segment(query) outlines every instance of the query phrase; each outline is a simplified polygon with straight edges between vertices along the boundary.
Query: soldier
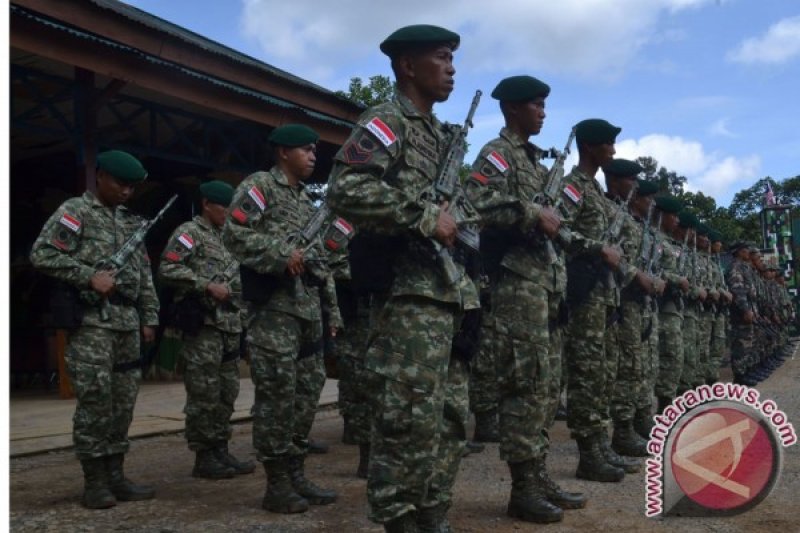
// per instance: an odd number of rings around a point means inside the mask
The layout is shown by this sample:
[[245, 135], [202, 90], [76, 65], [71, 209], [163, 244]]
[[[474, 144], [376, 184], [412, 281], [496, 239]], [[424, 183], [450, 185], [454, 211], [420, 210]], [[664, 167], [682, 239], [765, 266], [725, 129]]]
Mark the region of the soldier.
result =
[[239, 362], [241, 343], [240, 291], [239, 264], [226, 249], [222, 241], [222, 231], [227, 209], [233, 195], [233, 186], [221, 181], [210, 181], [199, 186], [201, 213], [175, 229], [164, 251], [159, 269], [159, 280], [176, 290], [176, 326], [183, 331], [182, 357], [185, 363], [184, 380], [187, 394], [185, 435], [190, 449], [197, 454], [192, 476], [201, 478], [220, 479], [251, 473], [256, 469], [252, 461], [241, 462], [228, 452], [228, 443], [232, 433], [230, 420], [239, 391]]
[[712, 229], [703, 223], [699, 223], [697, 230], [697, 249], [698, 275], [700, 282], [707, 294], [706, 299], [700, 307], [698, 318], [697, 353], [697, 362], [693, 386], [695, 388], [706, 383], [707, 376], [710, 363], [710, 352], [712, 329], [720, 299], [720, 293], [714, 282], [712, 265], [711, 260], [709, 234]]
[[375, 234], [377, 245], [394, 275], [389, 298], [371, 332], [364, 362], [374, 403], [368, 483], [369, 517], [391, 531], [448, 530], [446, 513], [450, 505], [452, 489], [464, 445], [467, 411], [467, 370], [465, 362], [451, 356], [451, 346], [463, 310], [477, 306], [477, 291], [457, 264], [457, 279], [446, 279], [434, 249], [454, 247], [458, 227], [446, 204], [438, 205], [427, 199], [452, 133], [432, 113], [434, 103], [446, 101], [453, 88], [453, 53], [460, 41], [459, 35], [437, 26], [417, 25], [399, 29], [382, 42], [380, 49], [390, 57], [397, 84], [395, 99], [367, 110], [337, 156], [329, 182], [328, 198], [332, 208], [362, 230]]
[[686, 254], [681, 274], [687, 275], [690, 285], [689, 291], [683, 301], [683, 322], [682, 326], [683, 364], [680, 374], [677, 392], [678, 395], [694, 388], [698, 359], [698, 319], [703, 302], [706, 298], [706, 294], [697, 265], [696, 240], [695, 228], [700, 224], [695, 214], [685, 210], [679, 213], [679, 223], [674, 234], [677, 240], [685, 241], [687, 245], [682, 253]]
[[587, 502], [583, 494], [565, 492], [550, 477], [544, 464], [549, 448], [548, 428], [553, 424], [560, 389], [562, 352], [559, 321], [566, 279], [563, 252], [557, 254], [553, 262], [549, 259], [545, 242], [557, 236], [561, 220], [554, 209], [536, 202], [535, 195], [546, 186], [547, 170], [540, 161], [544, 152], [527, 140], [540, 132], [545, 116], [545, 100], [551, 90], [548, 85], [531, 76], [514, 76], [501, 81], [491, 94], [498, 101], [506, 123], [499, 136], [484, 146], [473, 165], [466, 187], [468, 196], [480, 213], [486, 225], [483, 236], [489, 240], [497, 257], [484, 256], [484, 263], [496, 265], [490, 276], [494, 282], [491, 291], [492, 312], [484, 324], [481, 357], [492, 358], [497, 372], [495, 390], [499, 389], [501, 459], [508, 463], [512, 479], [512, 488], [507, 511], [509, 515], [527, 521], [543, 523], [561, 521], [564, 509], [583, 508]]
[[633, 424], [637, 409], [637, 403], [645, 378], [646, 346], [643, 339], [645, 306], [649, 309], [649, 303], [656, 290], [663, 288], [660, 283], [656, 288], [640, 259], [644, 253], [642, 235], [650, 229], [644, 227], [645, 218], [652, 195], [657, 192], [657, 185], [652, 182], [642, 182], [642, 190], [638, 190], [636, 178], [644, 169], [636, 162], [625, 159], [615, 159], [603, 168], [607, 185], [607, 197], [613, 201], [621, 201], [629, 196], [632, 190], [636, 190], [629, 204], [630, 214], [626, 214], [620, 237], [625, 260], [638, 269], [638, 276], [645, 279], [641, 282], [624, 284], [620, 296], [620, 309], [621, 317], [617, 331], [611, 330], [607, 340], [607, 349], [618, 351], [610, 357], [619, 361], [615, 376], [611, 376], [613, 391], [611, 403], [611, 414], [614, 426], [612, 449], [619, 454], [637, 457], [647, 457], [647, 441], [635, 431]]
[[755, 290], [752, 279], [753, 275], [750, 263], [750, 246], [744, 242], [736, 242], [729, 247], [729, 251], [733, 256], [733, 260], [727, 273], [726, 280], [727, 285], [733, 296], [730, 315], [731, 323], [731, 364], [733, 372], [734, 383], [752, 386], [757, 383], [747, 375], [752, 364], [751, 355], [754, 348], [753, 344], [755, 339], [754, 322], [756, 318], [755, 297]]
[[729, 305], [732, 300], [732, 295], [727, 289], [725, 277], [720, 258], [720, 252], [722, 248], [722, 237], [720, 231], [712, 230], [709, 235], [711, 242], [711, 267], [713, 283], [720, 294], [720, 298], [712, 324], [711, 340], [709, 351], [709, 363], [706, 370], [706, 383], [710, 385], [718, 381], [720, 364], [728, 348], [727, 326], [729, 322], [728, 313]]
[[290, 124], [275, 128], [269, 137], [275, 164], [268, 172], [261, 171], [248, 176], [236, 189], [224, 226], [223, 237], [224, 243], [241, 265], [242, 295], [249, 303], [246, 325], [255, 395], [253, 410], [253, 442], [267, 475], [267, 488], [261, 507], [276, 513], [306, 512], [309, 504], [329, 504], [336, 500], [336, 492], [318, 487], [304, 476], [304, 463], [308, 448], [308, 436], [324, 377], [321, 358], [322, 336], [321, 293], [331, 314], [329, 324], [332, 337], [341, 324], [335, 297], [334, 284], [327, 266], [325, 253], [316, 244], [305, 249], [293, 240], [313, 216], [314, 207], [302, 184], [314, 171], [317, 133], [305, 125]]
[[595, 176], [600, 167], [611, 162], [615, 153], [614, 142], [621, 129], [601, 119], [587, 119], [576, 124], [576, 138], [580, 161], [566, 177], [563, 202], [573, 237], [567, 248], [567, 302], [570, 308], [570, 320], [565, 347], [565, 357], [568, 367], [567, 401], [568, 407], [567, 424], [578, 444], [580, 458], [576, 477], [595, 481], [612, 482], [622, 480], [626, 471], [610, 462], [622, 465], [627, 462], [613, 452], [608, 441], [609, 408], [613, 385], [611, 368], [616, 371], [617, 361], [608, 359], [611, 352], [605, 351], [608, 331], [616, 327], [619, 287], [616, 280], [618, 274], [627, 282], [635, 275], [630, 266], [620, 262], [621, 252], [614, 244], [607, 242], [606, 232], [611, 222], [610, 207]]
[[112, 507], [118, 502], [151, 499], [155, 494], [153, 487], [134, 484], [125, 478], [123, 468], [124, 456], [129, 448], [128, 434], [141, 376], [140, 337], [145, 343], [154, 342], [159, 306], [153, 283], [149, 259], [142, 243], [121, 271], [96, 270], [94, 266], [99, 259], [111, 257], [141, 225], [142, 219], [126, 209], [123, 204], [130, 198], [135, 186], [146, 178], [147, 173], [139, 160], [122, 151], [109, 151], [97, 155], [96, 190], [68, 200], [49, 218], [33, 246], [31, 260], [34, 267], [66, 284], [75, 323], [70, 331], [65, 363], [77, 397], [77, 404], [73, 422], [73, 442], [84, 473], [85, 486], [82, 503], [86, 508], [97, 509]]

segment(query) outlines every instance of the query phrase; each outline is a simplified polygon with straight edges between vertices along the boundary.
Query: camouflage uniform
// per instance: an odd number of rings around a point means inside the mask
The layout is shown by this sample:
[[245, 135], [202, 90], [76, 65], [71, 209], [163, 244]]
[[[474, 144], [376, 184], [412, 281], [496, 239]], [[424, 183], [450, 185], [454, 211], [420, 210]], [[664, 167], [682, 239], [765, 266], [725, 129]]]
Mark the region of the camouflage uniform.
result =
[[392, 101], [367, 110], [338, 154], [329, 182], [328, 199], [332, 208], [362, 230], [379, 234], [384, 242], [391, 242], [389, 262], [395, 275], [390, 297], [370, 335], [364, 366], [370, 373], [371, 393], [375, 399], [368, 486], [371, 519], [382, 524], [424, 508], [449, 508], [452, 487], [464, 444], [467, 411], [466, 365], [451, 356], [451, 342], [458, 328], [462, 308], [477, 307], [477, 292], [467, 277], [454, 285], [447, 284], [428, 240], [435, 230], [440, 208], [419, 196], [431, 187], [450, 134], [435, 117], [418, 112], [410, 101], [399, 92]]
[[88, 289], [90, 279], [95, 273], [94, 265], [98, 260], [111, 257], [143, 221], [123, 206], [106, 207], [89, 191], [82, 196], [69, 199], [49, 218], [33, 246], [30, 260], [35, 267], [79, 290], [83, 317], [81, 325], [70, 332], [65, 362], [78, 401], [73, 421], [73, 440], [76, 454], [80, 460], [123, 454], [129, 449], [128, 432], [141, 378], [140, 355], [140, 326], [157, 326], [159, 306], [153, 283], [150, 262], [142, 245], [141, 253], [133, 254], [127, 266], [116, 275], [116, 290], [108, 300], [108, 321], [100, 317], [100, 300], [94, 292]]
[[681, 252], [681, 244], [676, 242], [662, 233], [661, 243], [664, 249], [661, 258], [660, 266], [666, 286], [664, 294], [659, 300], [658, 325], [659, 323], [658, 374], [655, 391], [661, 405], [665, 400], [670, 401], [676, 396], [684, 359], [683, 318], [683, 294], [678, 284], [683, 276], [678, 270], [678, 266]]
[[753, 270], [748, 262], [735, 258], [727, 272], [726, 281], [727, 285], [733, 296], [731, 307], [731, 364], [735, 380], [745, 375], [751, 367], [753, 363], [755, 333], [753, 323], [745, 323], [742, 316], [748, 311], [756, 311], [755, 304], [756, 293], [752, 278]]
[[712, 298], [712, 294], [718, 294], [713, 282], [713, 275], [711, 268], [710, 256], [707, 252], [698, 250], [698, 267], [700, 283], [707, 292], [706, 302], [700, 304], [700, 311], [698, 317], [697, 360], [695, 375], [693, 382], [693, 388], [705, 384], [710, 362], [710, 349], [712, 329], [717, 305]]
[[253, 442], [259, 462], [264, 463], [284, 458], [305, 456], [308, 446], [308, 433], [324, 379], [324, 372], [321, 368], [322, 328], [320, 293], [331, 312], [330, 326], [341, 327], [333, 280], [325, 264], [314, 264], [315, 277], [290, 278], [285, 271], [290, 251], [285, 245], [288, 236], [303, 229], [313, 214], [314, 208], [302, 185], [293, 188], [280, 168], [274, 167], [269, 172], [257, 172], [247, 177], [237, 188], [224, 226], [223, 237], [226, 246], [241, 265], [263, 275], [270, 287], [259, 294], [248, 294], [245, 286], [243, 296], [249, 303], [246, 321], [252, 378], [255, 388], [255, 402], [253, 408]]
[[[184, 332], [183, 338], [182, 355], [185, 362], [184, 379], [187, 395], [184, 411], [186, 415], [186, 438], [192, 450], [212, 449], [231, 438], [230, 420], [239, 391], [238, 361], [240, 350], [241, 319], [240, 286], [238, 264], [222, 243], [222, 231], [202, 216], [196, 216], [192, 221], [184, 223], [174, 231], [163, 253], [159, 273], [160, 280], [176, 288], [176, 304], [180, 306], [181, 302], [205, 308], [203, 324], [197, 332]], [[231, 293], [231, 299], [220, 306], [205, 292], [209, 282], [226, 283]]]
[[[717, 306], [717, 310], [712, 323], [708, 365], [706, 369], [706, 382], [716, 382], [719, 378], [719, 368], [727, 348], [727, 338], [728, 312], [727, 305], [721, 298]], [[721, 291], [726, 289], [724, 274], [721, 265], [718, 261], [718, 254], [711, 257], [710, 264], [712, 275], [712, 282], [717, 289]]]
[[[555, 342], [559, 328], [559, 310], [566, 282], [563, 253], [559, 253], [556, 263], [549, 264], [543, 237], [533, 235], [541, 206], [534, 202], [534, 196], [544, 188], [548, 170], [539, 162], [542, 151], [504, 127], [499, 136], [483, 147], [472, 167], [473, 172], [466, 185], [467, 194], [487, 225], [494, 230], [491, 238], [502, 240], [504, 245], [495, 261], [501, 261], [496, 283], [492, 288], [492, 311], [484, 320], [480, 357], [494, 360], [494, 369], [486, 374], [496, 375], [495, 392], [499, 386], [500, 430], [500, 457], [510, 464], [544, 458], [549, 448], [547, 429], [553, 421], [560, 391], [561, 367], [560, 342]], [[491, 394], [486, 394], [486, 405], [491, 405]]]

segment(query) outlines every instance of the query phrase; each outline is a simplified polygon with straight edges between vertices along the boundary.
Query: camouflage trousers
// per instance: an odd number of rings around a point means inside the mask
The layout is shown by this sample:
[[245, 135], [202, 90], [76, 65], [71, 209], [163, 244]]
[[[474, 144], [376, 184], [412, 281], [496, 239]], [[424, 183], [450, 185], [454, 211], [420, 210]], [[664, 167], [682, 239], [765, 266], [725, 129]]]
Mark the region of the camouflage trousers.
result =
[[683, 361], [683, 365], [680, 375], [677, 392], [679, 394], [694, 388], [695, 379], [695, 375], [697, 371], [698, 333], [698, 313], [696, 309], [696, 303], [688, 303], [683, 313], [683, 350], [684, 354]]
[[70, 334], [65, 359], [67, 371], [72, 383], [77, 402], [73, 420], [73, 441], [77, 457], [81, 460], [126, 453], [129, 449], [128, 432], [132, 419], [141, 377], [140, 356], [140, 329], [124, 331], [85, 326], [79, 328]]
[[561, 385], [561, 349], [558, 319], [562, 294], [550, 292], [540, 284], [532, 282], [511, 272], [503, 272], [492, 294], [494, 328], [486, 330], [492, 337], [484, 346], [493, 346], [499, 395], [500, 429], [500, 458], [508, 462], [521, 462], [544, 457], [549, 449], [548, 429], [555, 417]]
[[370, 428], [371, 422], [368, 389], [364, 386], [367, 376], [364, 366], [364, 358], [369, 332], [370, 319], [368, 309], [365, 313], [359, 310], [359, 314], [337, 338], [337, 343], [340, 353], [338, 359], [339, 376], [338, 387], [339, 393], [338, 408], [356, 443], [368, 443], [370, 438]]
[[421, 297], [401, 296], [390, 299], [384, 307], [372, 333], [364, 363], [371, 376], [370, 382], [373, 401], [373, 418], [367, 490], [370, 520], [383, 523], [419, 509], [442, 505], [449, 506], [466, 436], [465, 424], [468, 412], [467, 371], [465, 363], [450, 357], [453, 336], [461, 314], [457, 307]]
[[718, 312], [713, 318], [709, 354], [709, 362], [707, 367], [706, 376], [706, 380], [717, 381], [719, 378], [719, 370], [721, 362], [727, 351], [728, 337], [727, 331], [728, 323], [728, 318], [724, 312]]
[[481, 318], [479, 349], [470, 366], [469, 391], [469, 399], [470, 411], [474, 413], [481, 413], [499, 408], [499, 397], [496, 358], [498, 347], [493, 314], [484, 311]]
[[[253, 445], [257, 452], [257, 461], [264, 462], [283, 457], [305, 455], [308, 447], [308, 435], [325, 378], [323, 361], [321, 355], [321, 320], [305, 320], [286, 313], [253, 307], [248, 318], [248, 340], [251, 359], [251, 374], [255, 389], [255, 400], [252, 408], [253, 422]], [[300, 358], [301, 351], [310, 355]]]
[[698, 319], [697, 346], [698, 344], [697, 355], [697, 363], [694, 382], [693, 386], [696, 387], [705, 383], [709, 372], [710, 362], [710, 357], [711, 337], [715, 315], [715, 311], [703, 309], [699, 314]]
[[611, 402], [611, 416], [615, 422], [625, 422], [633, 420], [636, 410], [636, 404], [644, 378], [644, 346], [641, 337], [643, 330], [643, 304], [632, 298], [623, 298], [621, 306], [622, 318], [614, 335], [607, 335], [607, 349], [619, 351], [617, 355], [611, 355], [609, 359], [617, 358], [618, 363], [615, 381], [611, 375], [613, 394]]
[[651, 413], [655, 388], [659, 373], [659, 314], [650, 306], [644, 306], [642, 317], [643, 338], [642, 345], [642, 380], [635, 404], [637, 412]]
[[228, 441], [232, 435], [230, 420], [240, 388], [238, 363], [240, 346], [240, 334], [225, 332], [211, 326], [205, 326], [195, 335], [183, 335], [182, 356], [185, 363], [184, 380], [187, 396], [184, 412], [186, 414], [185, 435], [190, 449], [195, 451], [213, 448], [222, 442]]
[[614, 306], [609, 306], [604, 299], [591, 295], [582, 304], [573, 309], [565, 341], [565, 348], [564, 352], [568, 375], [567, 395], [568, 415], [567, 424], [574, 439], [592, 436], [607, 430], [610, 420], [610, 406], [614, 382], [611, 376], [615, 375], [618, 362], [615, 358], [616, 351], [606, 349], [606, 335], [615, 335], [616, 324], [607, 327], [607, 320], [615, 310]]
[[658, 341], [659, 365], [658, 377], [655, 388], [656, 396], [660, 398], [676, 398], [678, 385], [683, 367], [684, 354], [683, 345], [683, 318], [681, 314], [670, 312], [660, 312], [659, 317]]
[[754, 348], [755, 334], [753, 324], [746, 324], [736, 321], [732, 321], [731, 332], [731, 365], [734, 375], [744, 375], [755, 363], [755, 352]]

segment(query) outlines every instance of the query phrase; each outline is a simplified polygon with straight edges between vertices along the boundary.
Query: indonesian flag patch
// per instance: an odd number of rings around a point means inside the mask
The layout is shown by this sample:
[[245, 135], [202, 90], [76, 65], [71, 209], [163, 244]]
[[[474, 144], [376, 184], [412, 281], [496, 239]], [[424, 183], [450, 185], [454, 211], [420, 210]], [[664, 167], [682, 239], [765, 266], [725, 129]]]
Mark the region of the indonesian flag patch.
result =
[[353, 229], [352, 225], [348, 223], [345, 219], [341, 218], [337, 218], [333, 223], [334, 227], [336, 227], [340, 232], [346, 236], [348, 236], [352, 233]]
[[178, 241], [182, 244], [189, 250], [193, 249], [194, 243], [194, 242], [190, 235], [187, 234], [187, 233], [183, 233], [178, 237]]
[[577, 188], [570, 184], [565, 187], [563, 191], [564, 195], [568, 197], [573, 203], [578, 204], [581, 200], [582, 196], [580, 192]]
[[172, 262], [176, 262], [180, 261], [180, 255], [173, 251], [170, 251], [165, 254], [165, 258], [169, 261]]
[[244, 224], [247, 220], [247, 216], [241, 209], [237, 208], [231, 212], [231, 216], [241, 224]]
[[265, 198], [259, 189], [255, 185], [249, 189], [248, 194], [257, 205], [261, 211], [264, 211], [266, 207], [266, 202]]
[[62, 225], [66, 227], [72, 231], [76, 233], [80, 230], [81, 222], [77, 219], [69, 214], [65, 212], [59, 221]]
[[483, 185], [487, 185], [489, 183], [489, 179], [485, 176], [484, 175], [477, 172], [473, 172], [471, 175], [472, 178], [478, 182]]
[[486, 156], [487, 160], [493, 164], [501, 173], [505, 173], [508, 169], [509, 165], [503, 157], [496, 151], [492, 151], [491, 153]]
[[382, 121], [379, 118], [375, 117], [365, 125], [366, 129], [376, 136], [381, 143], [386, 147], [388, 147], [396, 141], [396, 136], [390, 128]]

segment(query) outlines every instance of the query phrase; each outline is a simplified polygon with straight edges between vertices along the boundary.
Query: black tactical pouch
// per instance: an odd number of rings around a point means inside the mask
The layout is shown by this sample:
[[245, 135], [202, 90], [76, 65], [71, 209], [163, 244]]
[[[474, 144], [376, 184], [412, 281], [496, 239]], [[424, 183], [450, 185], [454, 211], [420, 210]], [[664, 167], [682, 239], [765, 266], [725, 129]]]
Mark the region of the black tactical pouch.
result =
[[52, 326], [56, 328], [65, 329], [72, 329], [80, 327], [82, 325], [84, 314], [84, 305], [81, 300], [80, 291], [75, 287], [63, 281], [58, 280], [54, 282], [51, 290], [50, 307], [53, 322]]
[[240, 265], [240, 273], [242, 297], [244, 301], [259, 303], [263, 303], [269, 300], [273, 292], [281, 285], [281, 281], [277, 276], [260, 273], [244, 265]]
[[596, 260], [583, 257], [578, 257], [567, 262], [567, 282], [566, 301], [570, 308], [574, 308], [582, 303], [588, 296], [598, 283], [601, 269]]
[[181, 330], [186, 334], [194, 336], [198, 334], [204, 325], [206, 313], [205, 305], [202, 298], [198, 296], [188, 296], [178, 302], [173, 303], [172, 323], [176, 327]]
[[473, 360], [478, 351], [480, 343], [480, 333], [481, 309], [472, 309], [465, 312], [461, 322], [460, 328], [454, 337], [452, 343], [452, 355], [468, 364]]

